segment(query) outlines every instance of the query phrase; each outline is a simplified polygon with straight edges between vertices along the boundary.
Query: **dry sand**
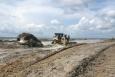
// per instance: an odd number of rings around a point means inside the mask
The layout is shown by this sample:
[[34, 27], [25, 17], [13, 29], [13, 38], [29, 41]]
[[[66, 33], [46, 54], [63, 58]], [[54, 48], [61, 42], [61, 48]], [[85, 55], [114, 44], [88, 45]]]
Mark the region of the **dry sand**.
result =
[[[104, 71], [99, 68], [98, 68], [92, 64], [96, 62], [99, 66], [101, 61], [102, 67], [104, 62], [106, 62], [105, 65], [110, 65], [110, 66], [110, 68], [113, 68], [113, 69], [113, 72], [110, 73], [108, 73], [108, 75], [112, 73], [113, 75], [114, 69], [113, 67], [115, 62], [110, 62], [114, 60], [113, 56], [115, 56], [110, 53], [114, 53], [115, 46], [115, 42], [105, 42], [101, 43], [98, 43], [86, 44], [78, 46], [75, 46], [71, 48], [64, 50], [61, 52], [47, 58], [43, 60], [39, 61], [39, 60], [43, 58], [49, 54], [56, 52], [58, 50], [63, 49], [63, 46], [56, 46], [58, 45], [49, 48], [49, 47], [46, 46], [45, 48], [23, 48], [11, 49], [7, 49], [1, 48], [0, 50], [1, 54], [0, 61], [0, 77], [95, 77], [95, 75], [99, 74], [99, 76], [96, 77], [99, 77], [104, 77], [104, 75], [102, 76], [99, 73], [96, 69], [99, 69], [100, 71]], [[90, 70], [93, 70], [94, 72], [90, 72]], [[105, 68], [106, 70], [105, 66], [101, 68]], [[99, 58], [98, 60], [98, 56], [100, 56]], [[108, 53], [106, 54], [104, 54], [104, 53]], [[112, 67], [111, 66], [111, 65], [113, 65]], [[109, 66], [107, 67], [108, 68], [109, 68]], [[93, 73], [93, 75], [91, 74]], [[112, 77], [111, 75], [110, 77]], [[111, 47], [112, 46], [114, 47]], [[106, 59], [107, 58], [109, 59]]]
[[115, 77], [115, 46], [113, 46], [111, 47], [100, 54], [95, 58], [96, 59], [89, 63], [89, 64], [86, 68], [85, 72], [81, 75], [75, 77]]

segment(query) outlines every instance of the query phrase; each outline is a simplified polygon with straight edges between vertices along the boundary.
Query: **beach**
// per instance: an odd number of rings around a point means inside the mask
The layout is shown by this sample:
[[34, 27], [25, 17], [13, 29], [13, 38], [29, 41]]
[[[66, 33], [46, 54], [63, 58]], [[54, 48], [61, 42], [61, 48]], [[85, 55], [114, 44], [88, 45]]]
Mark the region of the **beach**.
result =
[[[77, 42], [77, 43], [72, 45], [72, 44], [68, 46], [60, 45], [57, 44], [52, 46], [51, 41], [43, 41], [44, 47], [24, 47], [19, 45], [15, 42], [1, 42], [0, 49], [0, 77], [40, 77], [80, 77], [96, 77], [95, 74], [98, 74], [97, 70], [94, 69], [98, 69], [102, 71], [104, 71], [99, 68], [95, 66], [97, 65], [98, 66], [101, 61], [106, 61], [106, 63], [109, 59], [114, 60], [114, 54], [112, 58], [108, 56], [111, 55], [109, 56], [111, 56], [114, 50], [115, 44], [115, 42], [99, 40], [85, 40], [77, 41], [79, 40], [75, 40], [70, 42]], [[107, 57], [103, 56], [103, 52]], [[111, 66], [111, 64], [106, 64], [104, 65], [109, 65]], [[103, 75], [102, 77], [106, 77], [107, 76]], [[103, 74], [106, 74], [108, 73], [104, 72]], [[97, 63], [95, 64], [93, 66], [93, 63]], [[114, 74], [111, 74], [110, 72], [110, 74], [114, 76]], [[114, 65], [114, 62], [111, 63], [113, 63], [112, 65]], [[105, 59], [108, 58], [108, 60]], [[113, 72], [115, 71], [113, 70], [112, 70]], [[102, 75], [97, 76], [98, 77]], [[103, 65], [103, 63], [101, 64]], [[105, 67], [101, 67], [103, 68]], [[107, 74], [109, 75], [109, 73]], [[108, 75], [107, 77], [109, 77]]]

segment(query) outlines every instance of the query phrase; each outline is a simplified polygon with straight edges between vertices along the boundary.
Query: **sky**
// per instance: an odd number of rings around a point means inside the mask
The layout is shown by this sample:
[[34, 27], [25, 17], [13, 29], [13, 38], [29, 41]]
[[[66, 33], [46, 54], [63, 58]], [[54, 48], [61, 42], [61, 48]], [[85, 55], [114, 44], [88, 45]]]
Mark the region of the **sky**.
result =
[[115, 37], [115, 0], [0, 0], [0, 36], [3, 37], [14, 37], [23, 32], [26, 32], [31, 33], [38, 37], [52, 37], [54, 33], [58, 33], [57, 32], [61, 33], [65, 33], [75, 38], [108, 38]]

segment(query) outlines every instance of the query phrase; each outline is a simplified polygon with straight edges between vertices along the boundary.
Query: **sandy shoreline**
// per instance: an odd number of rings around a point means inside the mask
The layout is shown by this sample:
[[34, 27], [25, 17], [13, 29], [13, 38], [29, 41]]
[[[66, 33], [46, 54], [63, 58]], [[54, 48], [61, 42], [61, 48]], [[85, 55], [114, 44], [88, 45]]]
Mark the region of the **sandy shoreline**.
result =
[[[3, 48], [0, 49], [0, 77], [33, 77], [60, 77], [71, 77], [76, 76], [76, 73], [80, 72], [80, 70], [75, 72], [74, 73], [74, 69], [78, 67], [80, 64], [82, 60], [91, 56], [94, 56], [100, 52], [107, 47], [112, 45], [115, 44], [114, 42], [103, 42], [101, 43], [92, 43], [86, 44], [79, 46], [77, 46], [64, 50], [58, 54], [55, 55], [45, 59], [46, 60], [44, 60], [40, 62], [36, 62], [38, 61], [46, 56], [51, 53], [53, 53], [64, 48], [64, 46], [60, 45], [55, 45], [53, 46], [49, 45], [45, 45], [45, 47], [41, 48], [16, 48], [18, 49], [12, 48], [7, 49]], [[85, 77], [84, 75], [83, 77]]]

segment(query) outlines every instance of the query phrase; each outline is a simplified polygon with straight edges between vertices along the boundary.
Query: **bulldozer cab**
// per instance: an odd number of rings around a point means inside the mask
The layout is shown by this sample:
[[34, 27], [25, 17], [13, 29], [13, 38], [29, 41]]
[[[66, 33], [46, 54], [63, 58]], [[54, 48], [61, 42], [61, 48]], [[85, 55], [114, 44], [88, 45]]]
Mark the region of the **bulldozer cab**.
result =
[[64, 34], [62, 33], [55, 33], [55, 36], [62, 37], [63, 37]]

